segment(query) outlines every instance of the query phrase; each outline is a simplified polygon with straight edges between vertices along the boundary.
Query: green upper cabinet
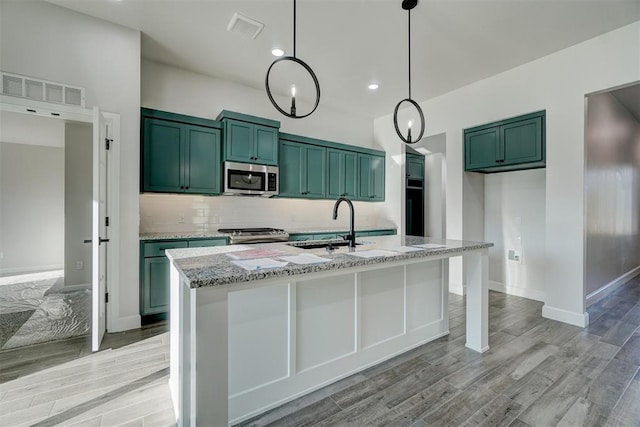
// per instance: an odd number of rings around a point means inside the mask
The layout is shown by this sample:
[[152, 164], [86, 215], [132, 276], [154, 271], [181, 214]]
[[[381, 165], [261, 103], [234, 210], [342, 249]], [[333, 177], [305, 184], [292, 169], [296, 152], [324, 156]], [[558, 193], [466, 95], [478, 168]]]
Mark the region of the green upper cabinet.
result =
[[336, 199], [340, 197], [346, 197], [353, 200], [372, 201], [384, 201], [385, 161], [385, 153], [382, 151], [321, 140], [292, 134], [280, 133], [279, 163], [280, 173], [280, 183], [279, 196], [283, 197]]
[[488, 173], [545, 167], [545, 111], [542, 111], [464, 130], [465, 170]]
[[223, 160], [247, 163], [255, 163], [269, 165], [278, 165], [278, 144], [280, 123], [276, 121], [224, 110], [217, 118], [224, 124], [224, 133]]
[[338, 149], [327, 149], [327, 160], [328, 166], [327, 181], [327, 197], [332, 198], [346, 197], [353, 198], [357, 196], [357, 153]]
[[280, 196], [289, 197], [314, 198], [324, 198], [326, 185], [326, 148], [291, 141], [283, 140], [280, 143], [280, 188], [279, 192]]
[[[164, 192], [206, 194], [220, 194], [220, 168], [221, 132], [219, 128], [197, 125], [171, 120], [175, 118], [182, 120], [190, 120], [185, 116], [143, 109], [142, 128], [142, 190], [146, 192]], [[163, 117], [163, 118], [146, 117], [144, 113]], [[206, 120], [193, 118], [197, 122]]]
[[385, 194], [385, 180], [384, 157], [380, 156], [365, 154], [358, 154], [358, 167], [359, 171], [358, 192], [357, 198], [361, 200], [376, 201], [380, 201], [384, 200]]
[[414, 179], [423, 180], [425, 171], [425, 160], [424, 156], [410, 153], [406, 153], [406, 174], [408, 179]]
[[183, 183], [184, 179], [183, 162], [184, 128], [183, 124], [154, 119], [143, 119], [143, 191], [170, 192], [181, 191], [180, 186], [184, 187]]
[[184, 162], [185, 176], [184, 180], [185, 188], [185, 192], [200, 194], [217, 194], [221, 192], [220, 183], [220, 131], [216, 129], [204, 128], [199, 126], [185, 125], [187, 141], [185, 145], [185, 164]]

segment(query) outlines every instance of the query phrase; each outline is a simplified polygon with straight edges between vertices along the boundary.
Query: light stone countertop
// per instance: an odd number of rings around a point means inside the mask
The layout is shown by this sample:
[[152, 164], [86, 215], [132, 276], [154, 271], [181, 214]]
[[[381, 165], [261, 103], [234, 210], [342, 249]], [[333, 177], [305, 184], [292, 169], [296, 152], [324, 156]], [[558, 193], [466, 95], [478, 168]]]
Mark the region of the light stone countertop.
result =
[[[365, 237], [357, 240], [363, 244], [356, 247], [354, 251], [367, 251], [375, 249], [389, 250], [402, 246], [409, 246], [427, 243], [443, 244], [445, 247], [433, 249], [423, 249], [411, 252], [397, 252], [392, 256], [385, 256], [370, 258], [364, 258], [348, 255], [349, 248], [344, 246], [329, 253], [324, 248], [314, 249], [304, 249], [282, 243], [225, 246], [198, 248], [176, 249], [166, 250], [167, 255], [180, 272], [189, 282], [191, 288], [226, 285], [230, 284], [334, 270], [440, 255], [450, 254], [455, 256], [467, 251], [492, 247], [493, 243], [447, 240], [410, 236], [395, 236]], [[226, 254], [231, 252], [260, 249], [261, 248], [276, 249], [287, 253], [287, 255], [312, 254], [331, 259], [330, 261], [318, 264], [300, 265], [290, 263], [283, 267], [278, 268], [249, 271], [235, 265]], [[273, 258], [278, 261], [278, 257]]]
[[[230, 237], [228, 233], [221, 233], [217, 231], [209, 231], [205, 232], [201, 231], [181, 232], [142, 233], [138, 234], [141, 241], [183, 239], [210, 238]], [[326, 233], [334, 233], [341, 232], [348, 233], [348, 228], [340, 227], [326, 227], [304, 228], [287, 228], [286, 231], [290, 234], [303, 234]], [[380, 230], [397, 229], [396, 225], [389, 225], [387, 226], [366, 226], [356, 227], [356, 232], [361, 231], [371, 231]]]

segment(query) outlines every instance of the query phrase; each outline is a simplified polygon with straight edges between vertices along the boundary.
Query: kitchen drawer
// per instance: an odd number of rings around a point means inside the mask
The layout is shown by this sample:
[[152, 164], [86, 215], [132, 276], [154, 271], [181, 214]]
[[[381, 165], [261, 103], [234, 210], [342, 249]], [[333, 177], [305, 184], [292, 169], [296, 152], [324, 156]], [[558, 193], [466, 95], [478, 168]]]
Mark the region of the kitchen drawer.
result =
[[315, 239], [313, 234], [290, 234], [289, 237], [289, 241], [306, 241]]
[[390, 230], [373, 230], [368, 232], [367, 235], [370, 236], [376, 236], [395, 235], [395, 230], [388, 229]]
[[191, 248], [200, 247], [223, 246], [227, 245], [227, 238], [215, 238], [213, 239], [206, 239], [190, 240], [188, 246]]
[[143, 246], [143, 257], [147, 257], [164, 256], [167, 249], [186, 248], [189, 246], [186, 240], [181, 241], [167, 241], [149, 242], [145, 242]]

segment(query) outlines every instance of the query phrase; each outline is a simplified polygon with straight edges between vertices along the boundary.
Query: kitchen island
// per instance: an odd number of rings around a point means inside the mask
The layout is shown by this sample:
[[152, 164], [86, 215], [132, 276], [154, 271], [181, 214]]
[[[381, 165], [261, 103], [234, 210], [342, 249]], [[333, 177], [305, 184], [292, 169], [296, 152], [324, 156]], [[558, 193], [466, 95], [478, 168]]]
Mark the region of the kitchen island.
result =
[[[170, 388], [179, 425], [225, 426], [236, 423], [418, 346], [448, 334], [448, 257], [465, 256], [467, 295], [466, 347], [482, 353], [488, 349], [488, 298], [487, 279], [488, 249], [493, 244], [402, 236], [364, 237], [354, 251], [342, 246], [330, 252], [324, 248], [306, 249], [282, 243], [168, 250], [171, 263], [171, 361]], [[303, 255], [300, 259], [324, 258], [322, 263], [297, 264], [292, 261], [283, 266], [268, 268], [268, 260], [255, 262], [253, 271], [241, 268], [233, 258], [251, 258], [260, 252], [276, 263], [282, 263], [287, 256]]]

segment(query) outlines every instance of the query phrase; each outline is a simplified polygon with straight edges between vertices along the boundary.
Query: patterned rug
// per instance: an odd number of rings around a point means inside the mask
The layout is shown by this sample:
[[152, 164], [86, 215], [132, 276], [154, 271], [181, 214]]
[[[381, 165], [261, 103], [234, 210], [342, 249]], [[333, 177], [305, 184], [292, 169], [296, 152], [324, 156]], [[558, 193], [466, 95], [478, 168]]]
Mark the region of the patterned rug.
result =
[[87, 289], [68, 291], [64, 289], [64, 276], [62, 270], [53, 271], [0, 278], [0, 350], [13, 348], [71, 337], [85, 335], [90, 332], [91, 306], [91, 291]]

